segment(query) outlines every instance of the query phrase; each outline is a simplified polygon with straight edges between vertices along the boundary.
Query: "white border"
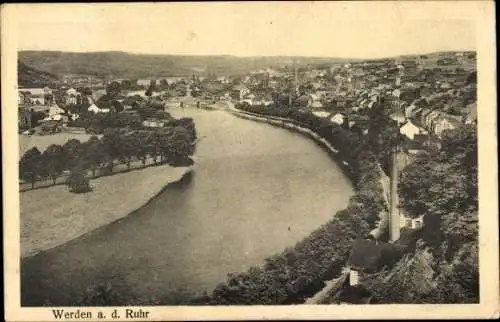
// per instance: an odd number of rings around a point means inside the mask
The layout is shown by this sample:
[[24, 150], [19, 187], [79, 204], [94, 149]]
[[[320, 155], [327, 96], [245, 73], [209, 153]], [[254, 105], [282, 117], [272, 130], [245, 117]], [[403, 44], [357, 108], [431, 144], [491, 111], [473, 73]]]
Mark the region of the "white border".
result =
[[[495, 83], [496, 77], [494, 3], [490, 1], [478, 1], [408, 2], [403, 3], [381, 2], [375, 7], [373, 3], [347, 2], [340, 4], [344, 7], [370, 7], [363, 13], [383, 16], [384, 11], [399, 10], [416, 19], [473, 19], [476, 24], [478, 68], [478, 109], [479, 165], [480, 279], [480, 304], [467, 305], [318, 305], [269, 306], [193, 307], [141, 307], [150, 312], [151, 320], [202, 320], [297, 319], [336, 319], [449, 318], [491, 318], [499, 316], [499, 277], [497, 172], [496, 98]], [[18, 169], [17, 162], [18, 158], [17, 111], [17, 92], [15, 91], [17, 82], [17, 19], [22, 19], [17, 13], [17, 8], [25, 5], [10, 5], [1, 6], [1, 24], [2, 118], [4, 241], [5, 319], [9, 321], [55, 321], [51, 308], [20, 308], [20, 299], [19, 256], [20, 252], [19, 223]], [[117, 309], [124, 314], [124, 307], [109, 308], [83, 308], [96, 314], [100, 310], [108, 313], [108, 318], [113, 310]], [[50, 5], [30, 5], [35, 10], [50, 10]], [[107, 4], [108, 7], [119, 6], [124, 4]], [[310, 1], [307, 5], [321, 5]], [[379, 23], [391, 23], [382, 19]], [[281, 8], [289, 4], [280, 3]]]

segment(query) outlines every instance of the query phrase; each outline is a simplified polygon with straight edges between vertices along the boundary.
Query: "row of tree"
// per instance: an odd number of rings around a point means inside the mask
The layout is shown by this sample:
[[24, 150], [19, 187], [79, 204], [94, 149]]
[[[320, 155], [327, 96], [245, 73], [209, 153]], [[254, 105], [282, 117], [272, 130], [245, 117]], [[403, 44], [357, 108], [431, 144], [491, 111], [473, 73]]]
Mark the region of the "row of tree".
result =
[[32, 183], [33, 188], [36, 181], [51, 178], [55, 185], [56, 180], [64, 171], [91, 170], [94, 177], [97, 169], [103, 169], [107, 172], [112, 172], [115, 162], [126, 163], [129, 169], [133, 160], [141, 160], [144, 167], [148, 157], [152, 157], [155, 163], [167, 163], [174, 166], [185, 166], [190, 165], [194, 162], [190, 159], [194, 152], [196, 136], [196, 131], [192, 119], [185, 118], [177, 121], [176, 125], [155, 130], [143, 130], [129, 131], [122, 129], [106, 129], [104, 135], [100, 139], [94, 135], [87, 141], [83, 143], [76, 139], [69, 140], [62, 146], [54, 144], [50, 146], [42, 153], [35, 147], [27, 151], [21, 158], [19, 165], [19, 174], [21, 179]]
[[349, 161], [356, 187], [356, 193], [350, 200], [347, 208], [336, 213], [331, 220], [316, 230], [303, 240], [279, 254], [266, 259], [262, 267], [252, 267], [246, 272], [228, 275], [226, 282], [219, 284], [212, 293], [192, 300], [189, 304], [210, 304], [219, 305], [242, 304], [280, 304], [301, 303], [324, 286], [323, 280], [330, 279], [339, 274], [350, 252], [352, 240], [360, 236], [365, 236], [374, 228], [378, 218], [378, 214], [385, 206], [382, 195], [376, 159], [369, 148], [363, 147], [360, 138], [337, 125], [326, 122], [309, 112], [285, 108], [253, 107], [245, 106], [247, 110], [260, 114], [287, 118], [292, 122], [311, 129], [337, 148], [341, 159]]

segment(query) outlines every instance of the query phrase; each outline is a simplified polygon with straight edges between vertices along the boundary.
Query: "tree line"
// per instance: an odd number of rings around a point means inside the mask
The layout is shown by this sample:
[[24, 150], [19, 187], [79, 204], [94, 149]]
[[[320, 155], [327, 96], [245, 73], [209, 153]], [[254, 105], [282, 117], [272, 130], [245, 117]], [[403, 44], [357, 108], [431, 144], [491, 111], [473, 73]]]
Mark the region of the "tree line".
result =
[[172, 126], [150, 130], [130, 130], [114, 128], [109, 128], [104, 131], [104, 135], [100, 138], [93, 136], [87, 141], [83, 143], [76, 139], [70, 139], [63, 146], [55, 144], [51, 145], [42, 153], [35, 147], [27, 151], [21, 158], [19, 164], [19, 173], [20, 179], [31, 182], [33, 188], [37, 181], [51, 178], [55, 184], [57, 178], [65, 171], [70, 171], [76, 175], [82, 172], [91, 171], [94, 178], [98, 169], [111, 173], [116, 162], [125, 163], [129, 169], [133, 160], [141, 160], [144, 167], [148, 157], [152, 157], [156, 165], [166, 163], [173, 166], [185, 166], [192, 165], [193, 161], [190, 157], [194, 154], [196, 135], [196, 130], [193, 120], [189, 118], [183, 118], [173, 122]]

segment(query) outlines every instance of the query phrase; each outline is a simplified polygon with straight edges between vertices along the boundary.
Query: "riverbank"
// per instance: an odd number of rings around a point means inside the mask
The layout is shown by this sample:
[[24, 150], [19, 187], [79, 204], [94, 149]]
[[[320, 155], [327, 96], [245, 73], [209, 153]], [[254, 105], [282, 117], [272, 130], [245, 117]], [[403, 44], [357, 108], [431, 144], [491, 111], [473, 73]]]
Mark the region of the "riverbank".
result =
[[[294, 131], [298, 132], [312, 139], [330, 154], [337, 162], [339, 166], [347, 177], [354, 182], [352, 169], [348, 163], [338, 158], [339, 151], [323, 138], [309, 129], [290, 123], [290, 120], [283, 118], [265, 115], [260, 115], [235, 108], [233, 104], [228, 104], [230, 111], [236, 116], [246, 119], [269, 124]], [[376, 165], [377, 169], [380, 187], [382, 188], [382, 197], [387, 208], [389, 208], [390, 192], [390, 179], [383, 171], [379, 164]], [[380, 237], [388, 227], [388, 212], [385, 210], [381, 210], [378, 216], [380, 220], [370, 234], [376, 238]]]
[[163, 165], [116, 175], [98, 178], [90, 181], [94, 188], [92, 192], [81, 194], [73, 194], [69, 192], [66, 186], [55, 186], [43, 189], [23, 192], [20, 196], [21, 247], [21, 257], [26, 257], [57, 246], [67, 242], [126, 216], [144, 205], [156, 195], [164, 189], [166, 185], [178, 181], [192, 169], [188, 167], [174, 167]]

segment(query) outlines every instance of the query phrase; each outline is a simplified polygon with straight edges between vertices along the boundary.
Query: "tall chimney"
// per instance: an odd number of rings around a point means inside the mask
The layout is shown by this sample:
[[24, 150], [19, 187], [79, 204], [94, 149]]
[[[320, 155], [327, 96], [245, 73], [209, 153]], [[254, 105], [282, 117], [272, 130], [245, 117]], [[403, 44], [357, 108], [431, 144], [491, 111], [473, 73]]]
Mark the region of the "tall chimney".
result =
[[294, 90], [296, 94], [298, 90], [298, 76], [296, 62], [295, 58], [293, 62], [294, 72]]
[[297, 92], [297, 75], [296, 64], [295, 59], [292, 59], [293, 65], [294, 79], [291, 85], [290, 84], [289, 97], [289, 107], [292, 107], [292, 98], [295, 97], [295, 96]]
[[390, 182], [391, 190], [390, 201], [389, 228], [389, 241], [393, 242], [397, 241], [400, 237], [400, 223], [398, 201], [398, 180], [397, 157], [397, 146], [394, 146], [392, 153], [391, 175]]

